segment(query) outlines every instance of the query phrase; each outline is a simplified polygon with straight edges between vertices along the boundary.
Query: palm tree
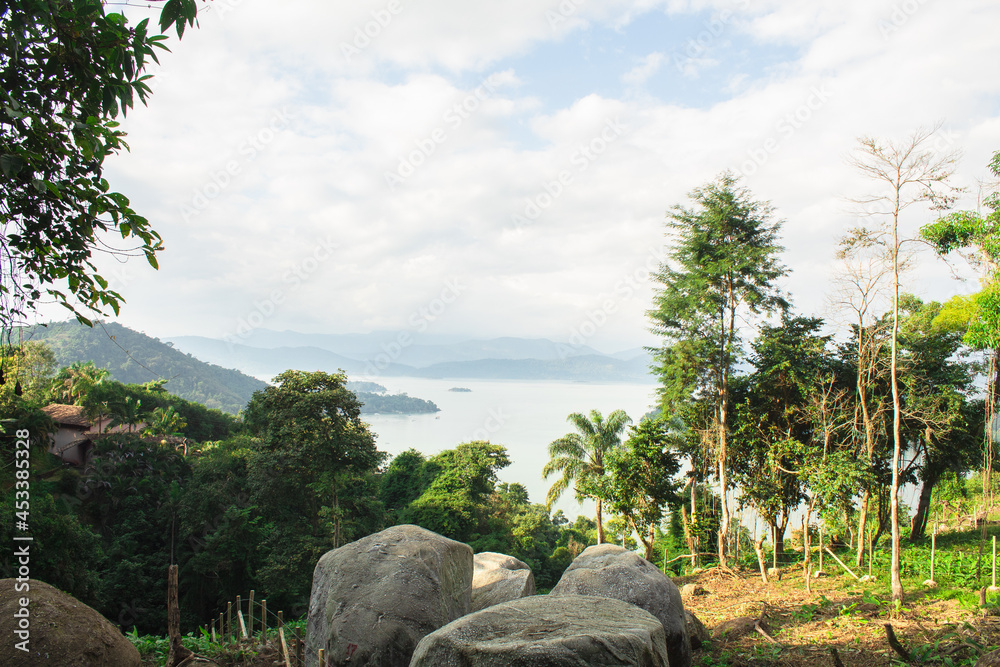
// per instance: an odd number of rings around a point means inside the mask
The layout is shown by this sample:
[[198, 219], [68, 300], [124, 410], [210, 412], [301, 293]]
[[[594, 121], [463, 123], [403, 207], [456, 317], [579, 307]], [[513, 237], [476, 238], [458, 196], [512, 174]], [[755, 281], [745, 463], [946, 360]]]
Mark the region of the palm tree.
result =
[[547, 509], [551, 510], [553, 504], [572, 483], [578, 502], [588, 497], [596, 500], [597, 510], [596, 517], [598, 533], [598, 543], [604, 543], [604, 533], [602, 515], [602, 501], [598, 492], [600, 480], [604, 475], [604, 458], [607, 453], [621, 444], [621, 437], [631, 420], [623, 410], [615, 410], [605, 419], [598, 410], [591, 410], [589, 418], [581, 413], [570, 414], [567, 419], [575, 426], [578, 432], [568, 434], [550, 443], [548, 447], [550, 459], [543, 469], [543, 477], [547, 479], [552, 473], [561, 472], [562, 476], [552, 486], [547, 495]]
[[183, 416], [176, 412], [173, 406], [169, 406], [165, 408], [159, 407], [153, 410], [149, 417], [147, 426], [143, 431], [143, 435], [147, 436], [178, 435], [187, 425]]

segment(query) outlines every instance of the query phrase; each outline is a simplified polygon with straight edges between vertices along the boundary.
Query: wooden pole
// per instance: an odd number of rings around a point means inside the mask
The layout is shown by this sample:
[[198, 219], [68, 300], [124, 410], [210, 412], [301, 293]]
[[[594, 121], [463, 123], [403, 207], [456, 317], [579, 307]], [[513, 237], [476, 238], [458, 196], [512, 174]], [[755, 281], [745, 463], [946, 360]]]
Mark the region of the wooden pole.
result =
[[932, 545], [930, 563], [930, 576], [929, 578], [932, 583], [934, 580], [934, 571], [936, 548], [936, 525], [932, 531]]
[[249, 595], [248, 614], [249, 612], [249, 632], [250, 636], [253, 636], [254, 630], [254, 602], [255, 592], [252, 588]]
[[226, 641], [225, 635], [224, 613], [220, 612], [218, 621], [219, 633], [219, 637], [221, 643]]
[[263, 599], [261, 603], [262, 608], [261, 617], [263, 641], [267, 642], [267, 604], [266, 599]]
[[217, 642], [216, 631], [216, 621], [217, 620], [213, 619], [211, 625], [211, 629], [210, 634], [212, 643], [213, 642]]
[[248, 637], [247, 629], [241, 609], [237, 609], [237, 615], [238, 621], [240, 634], [242, 639], [247, 639]]
[[827, 547], [825, 549], [830, 556], [834, 558], [836, 562], [852, 576], [856, 579], [860, 578], [848, 567]]
[[992, 540], [992, 582], [991, 591], [997, 591], [997, 581], [996, 577], [997, 569], [997, 537], [993, 535]]
[[819, 557], [819, 572], [823, 572], [823, 566], [824, 568], [823, 559], [824, 537], [824, 527], [822, 523], [820, 523], [819, 532], [819, 547], [818, 551]]
[[321, 648], [318, 651], [318, 656], [319, 660], [318, 663], [319, 667], [325, 667], [326, 662], [325, 659], [325, 649]]
[[180, 616], [178, 598], [178, 565], [170, 565], [168, 569], [168, 625], [169, 647], [166, 666], [174, 667], [193, 653], [183, 645], [180, 632]]
[[288, 648], [284, 634], [283, 627], [279, 626], [278, 630], [278, 634], [280, 642], [281, 649], [284, 660], [285, 667], [291, 667]]
[[233, 637], [232, 614], [232, 602], [227, 602], [226, 621], [226, 635], [228, 640], [231, 641]]

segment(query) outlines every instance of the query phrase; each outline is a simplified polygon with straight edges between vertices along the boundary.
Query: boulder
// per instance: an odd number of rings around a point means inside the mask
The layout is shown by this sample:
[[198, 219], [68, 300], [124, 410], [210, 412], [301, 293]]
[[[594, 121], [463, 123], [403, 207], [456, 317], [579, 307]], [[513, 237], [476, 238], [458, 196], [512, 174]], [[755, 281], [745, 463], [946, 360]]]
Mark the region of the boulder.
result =
[[384, 667], [406, 667], [417, 644], [424, 636], [469, 612], [473, 567], [473, 554], [469, 546], [413, 525], [393, 527], [326, 553], [315, 567], [307, 624], [306, 660], [308, 664], [316, 664], [319, 648], [325, 649], [327, 666], [369, 664]]
[[691, 645], [686, 629], [683, 603], [677, 586], [652, 564], [634, 553], [619, 546], [608, 544], [589, 546], [568, 567], [549, 595], [591, 595], [622, 600], [648, 611], [662, 622], [666, 635], [666, 641], [671, 667], [688, 667], [691, 663]]
[[474, 569], [471, 594], [471, 611], [478, 611], [494, 605], [534, 595], [536, 591], [533, 575], [529, 567], [523, 562], [511, 556], [493, 552], [483, 552], [474, 555]]
[[414, 653], [411, 667], [572, 667], [587, 665], [669, 667], [664, 628], [658, 619], [642, 609], [618, 600], [592, 596], [563, 595], [554, 597], [550, 595], [528, 597], [490, 607], [457, 620], [423, 638]]
[[680, 588], [681, 595], [684, 597], [690, 597], [702, 595], [706, 595], [707, 592], [701, 585], [693, 583], [688, 583]]
[[[4, 639], [0, 646], [0, 665], [31, 665], [42, 664], [54, 667], [140, 667], [141, 661], [139, 653], [118, 628], [92, 608], [48, 584], [34, 579], [18, 582], [14, 579], [1, 579], [0, 584], [0, 634]], [[27, 601], [27, 619], [14, 615], [23, 613], [22, 600]], [[27, 624], [27, 644], [15, 631], [23, 631]], [[27, 653], [19, 649], [19, 644], [28, 649]]]
[[711, 636], [705, 625], [690, 611], [685, 610], [685, 624], [689, 639], [693, 650], [697, 650], [707, 643], [711, 640]]
[[1000, 649], [998, 649], [986, 654], [982, 655], [976, 663], [974, 667], [1000, 667]]

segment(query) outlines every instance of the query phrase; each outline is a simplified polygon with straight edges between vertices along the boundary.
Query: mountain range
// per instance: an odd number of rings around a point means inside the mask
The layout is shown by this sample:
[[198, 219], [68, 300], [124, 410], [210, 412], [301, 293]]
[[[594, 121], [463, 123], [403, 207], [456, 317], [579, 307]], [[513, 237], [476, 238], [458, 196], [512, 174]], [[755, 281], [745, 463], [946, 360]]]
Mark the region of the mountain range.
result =
[[506, 337], [482, 340], [433, 338], [406, 332], [376, 332], [369, 334], [307, 334], [298, 332], [257, 329], [243, 337], [223, 340], [198, 336], [177, 336], [166, 339], [177, 348], [211, 363], [240, 370], [261, 379], [270, 378], [288, 368], [331, 371], [344, 370], [350, 377], [407, 377], [473, 379], [546, 380], [610, 382], [654, 382], [648, 370], [652, 359], [641, 347], [608, 355], [585, 345], [570, 345], [549, 340]]

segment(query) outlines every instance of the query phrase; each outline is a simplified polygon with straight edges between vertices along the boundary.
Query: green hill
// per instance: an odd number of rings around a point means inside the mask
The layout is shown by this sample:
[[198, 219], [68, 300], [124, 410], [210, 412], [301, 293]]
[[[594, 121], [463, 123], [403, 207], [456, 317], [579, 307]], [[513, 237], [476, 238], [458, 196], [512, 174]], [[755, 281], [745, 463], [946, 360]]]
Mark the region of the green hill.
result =
[[42, 342], [52, 348], [59, 366], [65, 366], [77, 361], [93, 361], [96, 366], [106, 368], [115, 380], [128, 384], [140, 384], [159, 379], [167, 379], [165, 389], [174, 395], [234, 414], [243, 408], [253, 393], [266, 387], [266, 383], [239, 372], [203, 362], [160, 341], [113, 322], [95, 322], [93, 329], [73, 321], [23, 328], [20, 333], [22, 341], [32, 340]]

